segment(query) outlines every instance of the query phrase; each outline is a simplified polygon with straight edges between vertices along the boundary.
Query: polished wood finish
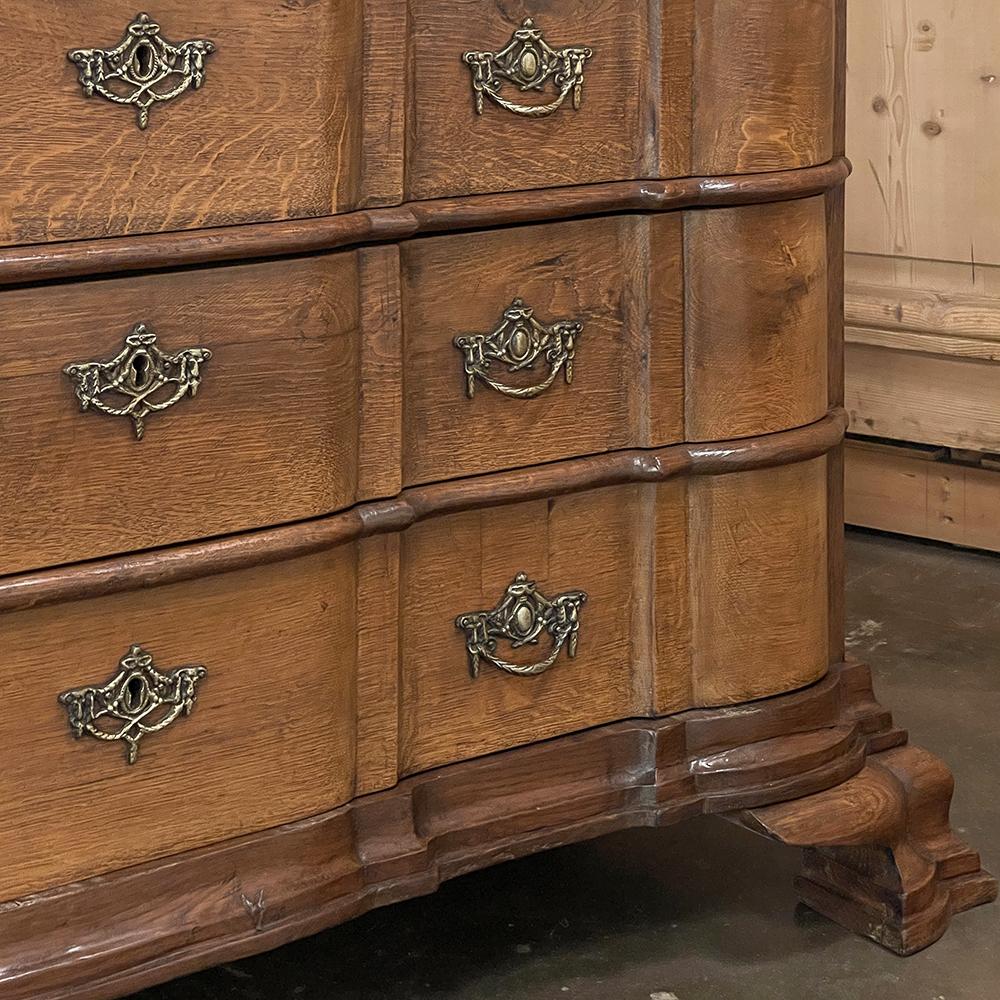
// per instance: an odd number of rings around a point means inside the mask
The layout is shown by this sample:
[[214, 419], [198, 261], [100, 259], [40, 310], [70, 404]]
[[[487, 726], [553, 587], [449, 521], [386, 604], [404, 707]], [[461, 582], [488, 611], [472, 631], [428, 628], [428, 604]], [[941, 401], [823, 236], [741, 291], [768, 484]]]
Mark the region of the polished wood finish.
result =
[[[414, 485], [628, 448], [655, 448], [686, 440], [712, 441], [782, 430], [819, 420], [826, 411], [825, 223], [822, 198], [736, 209], [630, 214], [427, 238], [285, 260], [129, 276], [99, 281], [0, 290], [6, 336], [0, 338], [0, 395], [21, 417], [0, 426], [0, 444], [11, 457], [0, 476], [0, 575], [319, 517]], [[150, 418], [146, 438], [136, 442], [128, 419], [81, 412], [63, 368], [67, 362], [111, 358], [139, 320], [153, 330], [166, 350], [197, 346], [212, 349], [198, 396]], [[562, 374], [536, 399], [515, 399], [480, 384], [470, 400], [456, 335], [492, 332], [515, 297], [521, 297], [542, 322], [582, 322], [571, 385]], [[525, 373], [497, 376], [510, 383], [538, 383], [549, 370], [542, 359]]]
[[202, 89], [153, 108], [148, 129], [138, 130], [135, 109], [113, 105], [98, 96], [86, 100], [77, 80], [78, 68], [65, 57], [70, 49], [115, 47], [135, 13], [130, 5], [63, 2], [59, 0], [5, 0], [0, 11], [0, 33], [7, 55], [0, 67], [0, 88], [6, 96], [0, 120], [4, 140], [0, 152], [0, 245], [103, 237], [325, 215], [354, 208], [358, 202], [362, 100], [359, 86], [363, 45], [360, 0], [246, 0], [212, 7], [195, 0], [159, 0], [150, 12], [172, 43], [200, 37], [214, 41], [217, 50], [206, 59], [206, 78]]
[[[351, 589], [337, 586], [353, 574], [354, 552], [341, 548], [293, 561], [146, 591], [142, 590], [2, 616], [4, 712], [0, 716], [0, 744], [11, 749], [0, 772], [0, 855], [18, 861], [0, 868], [0, 899], [14, 899], [38, 890], [313, 815], [347, 801], [355, 794], [355, 607]], [[127, 766], [123, 745], [72, 737], [58, 694], [67, 689], [106, 683], [133, 642], [144, 645], [162, 670], [196, 662], [207, 669], [194, 710], [164, 731], [143, 738], [136, 764]]]
[[[211, 37], [216, 45], [202, 90], [156, 109], [144, 133], [130, 110], [82, 97], [66, 49], [117, 41], [129, 15], [96, 5], [11, 0], [0, 15], [6, 105], [0, 112], [0, 383], [0, 696], [0, 856], [0, 994], [13, 1000], [106, 1000], [216, 961], [252, 954], [500, 860], [625, 827], [715, 812], [808, 851], [801, 892], [816, 908], [906, 954], [939, 936], [952, 912], [993, 897], [995, 884], [948, 828], [949, 772], [913, 747], [874, 700], [866, 668], [843, 661], [842, 352], [845, 11], [843, 0], [642, 0], [390, 0], [237, 0], [221, 12], [174, 0], [153, 11], [168, 38]], [[209, 347], [200, 395], [152, 418], [140, 443], [126, 420], [80, 412], [63, 365], [111, 357], [135, 322], [152, 327], [164, 348]], [[207, 669], [192, 714], [145, 738], [131, 767], [121, 745], [72, 737], [59, 692], [106, 682], [132, 644], [144, 644], [162, 670], [200, 663]], [[464, 50], [502, 47], [527, 15], [554, 45], [591, 45], [580, 108], [526, 120], [488, 102], [478, 116]], [[535, 676], [513, 676], [484, 659], [474, 676], [457, 616], [492, 608], [521, 571], [547, 596], [584, 589], [577, 643]], [[580, 321], [572, 385], [559, 376], [537, 399], [512, 399], [480, 384], [471, 399], [455, 336], [490, 332], [517, 296], [545, 323]], [[496, 652], [521, 664], [546, 658], [552, 634], [532, 645]]]
[[807, 461], [827, 453], [842, 440], [847, 419], [843, 411], [835, 411], [815, 424], [784, 433], [728, 442], [673, 446], [649, 451], [623, 451], [597, 457], [403, 490], [397, 498], [362, 505], [328, 518], [172, 548], [0, 578], [0, 612], [23, 610], [60, 602], [189, 580], [311, 554], [358, 538], [398, 531], [427, 518], [492, 505], [503, 505], [622, 484], [641, 482], [659, 483], [681, 475], [720, 475]]
[[[827, 411], [828, 300], [825, 206], [822, 198], [791, 202], [777, 211], [772, 205], [690, 214], [685, 235], [689, 277], [686, 304], [686, 378], [687, 440], [703, 440], [745, 436], [813, 422]], [[718, 266], [703, 268], [701, 262], [713, 258]]]
[[[361, 342], [372, 331], [362, 330], [357, 254], [348, 254], [120, 278], [101, 282], [5, 290], [0, 296], [0, 399], [9, 418], [0, 422], [0, 448], [6, 456], [0, 477], [0, 575], [319, 516], [375, 494], [359, 468], [362, 429], [373, 431], [373, 450], [388, 438], [359, 420]], [[71, 380], [61, 373], [65, 364], [114, 358], [135, 323], [144, 322], [167, 353], [195, 346], [212, 350], [198, 395], [148, 418], [144, 440], [136, 441], [131, 419], [81, 411]], [[391, 383], [370, 372], [382, 392], [390, 392]]]
[[664, 180], [648, 179], [542, 191], [527, 197], [520, 192], [410, 203], [377, 211], [363, 210], [328, 218], [158, 234], [154, 236], [73, 241], [52, 245], [0, 248], [0, 285], [256, 258], [303, 254], [363, 243], [404, 239], [420, 233], [436, 233], [627, 211], [667, 211], [688, 207], [715, 207], [792, 200], [819, 194], [844, 183], [850, 169], [846, 159], [838, 158], [816, 167], [756, 174]]
[[[631, 447], [655, 447], [683, 440], [684, 267], [682, 253], [685, 214], [630, 215], [415, 240], [402, 245], [405, 340], [405, 379], [403, 443], [404, 482], [410, 484], [537, 463]], [[451, 343], [456, 335], [492, 332], [515, 297], [522, 299], [543, 325], [565, 320], [582, 323], [570, 385], [561, 373], [546, 391], [534, 399], [513, 399], [479, 383], [473, 399], [467, 399], [461, 353]], [[496, 364], [496, 378], [513, 385], [538, 384], [549, 370], [542, 359], [527, 371], [510, 376]]]
[[[824, 458], [773, 468], [754, 456], [751, 467], [704, 477], [670, 475], [685, 470], [669, 453], [651, 453], [647, 474], [608, 486], [602, 457], [549, 467], [549, 493], [516, 502], [541, 486], [530, 471], [441, 485], [423, 493], [423, 519], [392, 540], [331, 533], [326, 547], [269, 560], [259, 539], [252, 566], [216, 574], [196, 547], [175, 550], [172, 557], [194, 569], [190, 579], [154, 583], [120, 565], [124, 586], [110, 594], [82, 579], [61, 600], [0, 615], [5, 644], [5, 704], [0, 739], [24, 750], [0, 780], [0, 850], [26, 836], [34, 847], [0, 877], [0, 898], [7, 898], [332, 808], [358, 791], [388, 787], [400, 776], [622, 719], [781, 694], [820, 679], [827, 668], [822, 582], [825, 578]], [[105, 681], [132, 643], [144, 644], [162, 666], [201, 663], [209, 669], [194, 714], [144, 741], [138, 764], [126, 768], [120, 747], [71, 738], [58, 692]], [[478, 679], [470, 677], [464, 635], [455, 626], [456, 615], [493, 606], [519, 571], [528, 572], [545, 593], [586, 590], [578, 651], [535, 678], [512, 677], [485, 665]], [[406, 523], [375, 508], [356, 514], [369, 531], [399, 532]], [[756, 622], [752, 641], [737, 640], [729, 623], [742, 618]], [[734, 522], [747, 528], [728, 545], [708, 541]], [[0, 579], [0, 594], [14, 600], [28, 580]], [[191, 777], [179, 803], [170, 797], [180, 771]], [[120, 819], [139, 781], [144, 794]], [[842, 432], [843, 419], [833, 421], [828, 447]], [[269, 792], [260, 802], [251, 793], [261, 785]]]
[[997, 881], [981, 868], [979, 855], [952, 832], [948, 818], [954, 782], [949, 769], [933, 755], [914, 746], [900, 746], [874, 756], [861, 773], [839, 786], [803, 799], [752, 810], [740, 817], [744, 825], [784, 843], [806, 848], [803, 871], [796, 884], [803, 900], [820, 913], [904, 956], [929, 946], [945, 932], [953, 914], [997, 899]]
[[[903, 747], [906, 737], [874, 700], [866, 667], [836, 664], [826, 678], [805, 690], [731, 709], [693, 711], [664, 720], [626, 722], [415, 776], [378, 795], [364, 797], [326, 815], [42, 894], [0, 912], [6, 932], [0, 945], [0, 966], [17, 973], [6, 994], [12, 1000], [107, 1000], [170, 977], [267, 949], [398, 900], [432, 891], [445, 879], [522, 855], [633, 826], [664, 825], [706, 812], [723, 814], [799, 843], [880, 842], [881, 832], [896, 829], [906, 793], [898, 781], [924, 786], [931, 794], [909, 792], [911, 807], [925, 814], [913, 836], [942, 835], [931, 851], [962, 863], [940, 868], [956, 910], [989, 897], [993, 884], [968, 854], [947, 846], [947, 785], [922, 751]], [[880, 892], [880, 873], [858, 873], [853, 892]], [[93, 936], [93, 914], [102, 913], [103, 933]], [[842, 789], [879, 791], [848, 800]], [[263, 901], [263, 907], [251, 913], [243, 899]], [[937, 910], [937, 928], [943, 928], [948, 913]], [[895, 787], [884, 793], [889, 768]], [[72, 959], [56, 961], [72, 945]]]

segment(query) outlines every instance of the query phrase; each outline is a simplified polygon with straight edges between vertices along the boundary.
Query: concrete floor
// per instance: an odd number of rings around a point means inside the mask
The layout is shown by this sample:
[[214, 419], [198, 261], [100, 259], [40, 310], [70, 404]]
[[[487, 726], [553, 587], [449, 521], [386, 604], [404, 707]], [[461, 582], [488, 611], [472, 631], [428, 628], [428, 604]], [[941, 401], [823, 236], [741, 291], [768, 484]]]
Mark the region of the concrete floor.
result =
[[[146, 991], [133, 1000], [586, 1000], [998, 1000], [1000, 996], [1000, 903], [957, 916], [944, 940], [910, 959], [899, 959], [797, 905], [792, 886], [798, 852], [753, 836], [719, 820], [706, 818], [664, 830], [636, 830], [516, 862], [450, 882], [436, 895], [377, 911], [342, 927], [271, 953]], [[1000, 558], [858, 532], [849, 536], [848, 627], [851, 650], [874, 666], [877, 693], [916, 742], [948, 760], [958, 779], [953, 825], [982, 852], [987, 868], [1000, 870]]]

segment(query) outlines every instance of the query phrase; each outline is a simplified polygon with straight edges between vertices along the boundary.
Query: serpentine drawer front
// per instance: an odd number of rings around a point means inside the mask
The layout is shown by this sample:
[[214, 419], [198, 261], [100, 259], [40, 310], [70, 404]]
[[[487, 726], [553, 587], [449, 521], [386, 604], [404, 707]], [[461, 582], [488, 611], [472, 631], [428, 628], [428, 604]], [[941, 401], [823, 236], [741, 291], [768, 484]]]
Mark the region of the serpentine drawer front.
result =
[[845, 0], [160, 0], [143, 12], [110, 0], [0, 0], [0, 765], [0, 996], [5, 1000], [116, 1000], [175, 976], [275, 947], [490, 863], [623, 828], [717, 813], [809, 851], [800, 891], [811, 906], [905, 954], [928, 945], [957, 911], [992, 898], [996, 884], [946, 825], [952, 777], [941, 763], [913, 746], [874, 699], [866, 667], [843, 662], [842, 247]]
[[[652, 482], [637, 483], [633, 464], [601, 457], [547, 467], [551, 493], [528, 470], [430, 487], [325, 519], [250, 536], [85, 565], [76, 574], [49, 571], [12, 579], [17, 585], [0, 589], [4, 706], [0, 719], [0, 745], [22, 748], [0, 773], [0, 853], [21, 859], [0, 872], [0, 898], [5, 899], [329, 810], [357, 794], [384, 788], [408, 774], [626, 718], [763, 697], [812, 682], [826, 670], [827, 628], [823, 605], [827, 554], [824, 451], [843, 424], [833, 418], [771, 451], [792, 464], [720, 475], [684, 474], [703, 470], [684, 445], [654, 453]], [[468, 509], [397, 528], [400, 503], [434, 515], [459, 503]], [[756, 622], [752, 635], [733, 633], [736, 617]], [[615, 468], [623, 485], [593, 488]], [[531, 490], [536, 498], [504, 504]]]
[[[143, 16], [120, 4], [30, 0], [5, 0], [0, 11], [0, 38], [14, 39], [0, 68], [0, 86], [6, 97], [0, 116], [0, 246], [314, 217], [410, 200], [628, 179], [784, 169], [821, 164], [832, 156], [832, 29], [835, 0], [771, 0], [766, 16], [745, 6], [705, 0], [663, 6], [661, 0], [554, 0], [541, 9], [470, 0], [244, 0], [221, 5], [191, 0], [162, 0]], [[799, 44], [816, 54], [807, 68], [791, 58]], [[783, 68], [766, 81], [753, 74], [761, 63]], [[463, 136], [462, 155], [455, 155], [454, 136]]]
[[[0, 9], [0, 37], [11, 40], [0, 73], [5, 100], [0, 113], [0, 130], [7, 139], [0, 150], [0, 189], [9, 201], [0, 212], [0, 244], [97, 237], [328, 214], [356, 207], [362, 36], [351, 2], [328, 0], [305, 4], [247, 0], [219, 6], [195, 0], [167, 0], [149, 7], [145, 23], [132, 5], [113, 3], [67, 3], [62, 0], [5, 0]], [[102, 91], [130, 102], [114, 104]], [[180, 91], [168, 101], [150, 98]]]
[[0, 574], [216, 535], [321, 515], [354, 502], [359, 493], [381, 490], [378, 483], [358, 481], [360, 345], [358, 253], [346, 252], [323, 257], [0, 291], [3, 333], [0, 343], [0, 448], [7, 457], [0, 473]]
[[0, 482], [0, 575], [315, 517], [413, 485], [632, 447], [657, 447], [687, 439], [710, 440], [783, 430], [816, 420], [827, 411], [827, 304], [825, 211], [821, 197], [771, 205], [627, 215], [418, 238], [382, 248], [348, 249], [294, 259], [0, 290], [5, 335], [0, 342], [0, 448], [6, 456]]

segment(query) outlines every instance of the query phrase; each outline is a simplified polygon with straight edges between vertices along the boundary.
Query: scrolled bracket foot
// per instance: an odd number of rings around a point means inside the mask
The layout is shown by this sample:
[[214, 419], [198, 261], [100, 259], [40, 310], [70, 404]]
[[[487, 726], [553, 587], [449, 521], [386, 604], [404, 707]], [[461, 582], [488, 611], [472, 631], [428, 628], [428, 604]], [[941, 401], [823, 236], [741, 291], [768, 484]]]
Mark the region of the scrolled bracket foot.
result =
[[804, 848], [804, 867], [795, 884], [804, 903], [838, 924], [870, 938], [899, 955], [910, 955], [928, 946], [942, 936], [954, 914], [996, 899], [998, 882], [981, 868], [979, 855], [953, 834], [948, 819], [954, 782], [948, 767], [933, 755], [915, 746], [903, 746], [869, 757], [862, 772], [837, 787], [797, 800], [733, 814], [728, 817], [753, 831], [786, 844]]

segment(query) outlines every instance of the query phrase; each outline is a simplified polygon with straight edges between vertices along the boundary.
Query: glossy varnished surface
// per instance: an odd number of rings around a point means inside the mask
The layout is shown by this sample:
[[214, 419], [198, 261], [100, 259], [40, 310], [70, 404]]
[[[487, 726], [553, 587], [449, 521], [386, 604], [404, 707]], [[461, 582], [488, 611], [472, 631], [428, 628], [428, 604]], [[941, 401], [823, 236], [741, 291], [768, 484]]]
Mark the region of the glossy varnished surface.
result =
[[[397, 494], [399, 488], [628, 448], [655, 448], [684, 440], [709, 441], [779, 431], [814, 422], [826, 412], [827, 274], [822, 197], [740, 208], [623, 215], [432, 237], [293, 259], [0, 290], [0, 403], [20, 417], [0, 425], [0, 442], [12, 457], [0, 474], [0, 575], [324, 516], [358, 502]], [[197, 346], [212, 350], [198, 395], [149, 418], [145, 440], [135, 441], [128, 418], [80, 412], [64, 364], [114, 357], [135, 322], [147, 323], [166, 352]], [[533, 399], [512, 398], [478, 381], [471, 399], [455, 337], [491, 333], [515, 298], [524, 299], [540, 323], [579, 322], [572, 384], [561, 371], [545, 391]], [[490, 374], [514, 385], [537, 384], [550, 372], [543, 356], [529, 370], [512, 374], [496, 361]]]
[[7, 55], [0, 70], [0, 85], [7, 96], [0, 114], [0, 245], [185, 229], [291, 217], [322, 216], [357, 205], [361, 106], [359, 87], [363, 46], [360, 0], [294, 2], [245, 0], [220, 7], [189, 0], [161, 0], [149, 11], [172, 43], [203, 37], [214, 42], [217, 50], [207, 58], [204, 87], [152, 108], [148, 130], [139, 131], [134, 108], [116, 106], [97, 96], [85, 100], [68, 50], [115, 47], [136, 12], [131, 5], [33, 0], [5, 0], [0, 13], [0, 38]]
[[[7, 900], [44, 888], [312, 815], [354, 796], [355, 698], [354, 637], [358, 624], [352, 590], [343, 590], [335, 601], [336, 582], [353, 574], [355, 553], [344, 547], [304, 559], [215, 578], [2, 616], [4, 713], [0, 719], [0, 743], [13, 749], [0, 772], [0, 854], [18, 861], [0, 869], [0, 898]], [[73, 738], [57, 695], [66, 689], [105, 684], [132, 643], [142, 643], [162, 671], [190, 663], [206, 666], [193, 713], [142, 740], [136, 764], [127, 766], [123, 744]]]
[[[671, 720], [623, 723], [412, 778], [391, 790], [307, 821], [152, 864], [96, 882], [82, 883], [31, 898], [30, 905], [0, 911], [0, 966], [19, 975], [8, 994], [12, 1000], [105, 1000], [169, 976], [265, 949], [395, 901], [433, 890], [445, 879], [525, 854], [635, 825], [663, 825], [707, 812], [720, 813], [819, 792], [858, 774], [868, 782], [865, 755], [898, 746], [906, 739], [873, 699], [865, 667], [836, 665], [828, 678], [804, 691], [731, 710], [690, 712]], [[97, 905], [104, 916], [100, 944], [78, 947]], [[71, 960], [53, 962], [71, 940], [77, 946]], [[267, 903], [260, 914], [249, 911], [243, 897]], [[137, 914], [132, 904], [136, 895], [155, 901]], [[880, 808], [877, 803], [863, 815], [877, 824]], [[848, 829], [854, 814], [843, 815]]]
[[[132, 15], [109, 3], [82, 7], [46, 0], [10, 0], [0, 15], [0, 38], [17, 38], [0, 78], [11, 99], [0, 117], [9, 145], [0, 148], [0, 180], [9, 197], [0, 204], [0, 246], [316, 216], [412, 200], [651, 177], [760, 172], [814, 166], [829, 160], [834, 146], [834, 50], [831, 42], [835, 0], [761, 0], [738, 7], [693, 0], [669, 4], [615, 0], [553, 0], [545, 4], [408, 0], [241, 1], [214, 12], [190, 0], [165, 0], [153, 14], [171, 41], [205, 37], [215, 43], [201, 90], [154, 108], [148, 130], [137, 129], [133, 110], [82, 95], [67, 50], [116, 45]], [[477, 116], [464, 51], [500, 50], [529, 15], [554, 46], [592, 46], [580, 109], [565, 108], [548, 118], [526, 120], [494, 106]], [[456, 156], [452, 137], [463, 134], [463, 154]]]

